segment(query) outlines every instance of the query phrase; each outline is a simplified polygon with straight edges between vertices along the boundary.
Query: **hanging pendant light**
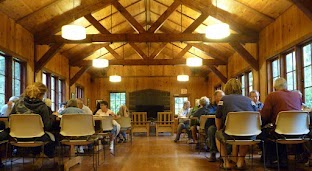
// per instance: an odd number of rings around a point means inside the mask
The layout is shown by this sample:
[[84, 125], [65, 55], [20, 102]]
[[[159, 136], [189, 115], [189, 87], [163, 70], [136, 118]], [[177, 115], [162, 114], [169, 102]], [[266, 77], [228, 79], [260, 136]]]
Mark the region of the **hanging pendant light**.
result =
[[202, 66], [203, 60], [202, 62], [202, 58], [196, 57], [189, 57], [191, 58], [187, 58], [186, 61], [186, 65], [192, 67], [197, 67]]
[[111, 75], [113, 76], [109, 76], [109, 81], [112, 82], [121, 82], [121, 76], [117, 75]]
[[189, 81], [189, 76], [187, 75], [178, 75], [177, 78], [178, 81], [183, 82]]
[[[206, 37], [210, 39], [222, 39], [228, 37], [230, 34], [230, 29], [228, 24], [224, 23], [216, 23], [218, 24], [209, 25], [207, 26], [206, 31]], [[218, 15], [217, 12], [218, 7], [217, 4], [217, 0], [216, 1], [216, 16]]]
[[108, 67], [109, 63], [110, 62], [106, 59], [93, 59], [92, 62], [92, 66], [96, 68], [103, 68]]
[[[64, 39], [71, 40], [82, 40], [86, 38], [86, 31], [85, 27], [81, 26], [82, 25], [73, 24], [70, 24], [62, 26], [61, 33], [62, 31], [62, 36]], [[73, 9], [75, 6], [75, 0], [73, 0]], [[75, 22], [75, 17], [74, 20]]]

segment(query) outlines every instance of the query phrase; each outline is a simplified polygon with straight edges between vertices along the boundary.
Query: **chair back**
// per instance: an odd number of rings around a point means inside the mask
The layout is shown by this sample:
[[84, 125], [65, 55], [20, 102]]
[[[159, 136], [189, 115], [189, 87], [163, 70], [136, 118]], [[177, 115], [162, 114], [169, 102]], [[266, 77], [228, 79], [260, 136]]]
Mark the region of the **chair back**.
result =
[[174, 116], [173, 116], [172, 112], [157, 112], [157, 118], [158, 124], [165, 126], [171, 126], [169, 125], [173, 124], [173, 120]]
[[63, 114], [62, 116], [60, 125], [61, 129], [60, 134], [63, 136], [89, 136], [94, 134], [95, 133], [94, 126], [93, 115], [87, 114]]
[[205, 124], [208, 118], [209, 120], [210, 116], [211, 115], [201, 115], [200, 118], [200, 122], [199, 120], [200, 124], [200, 129], [203, 130], [205, 129]]
[[229, 112], [227, 115], [225, 123], [225, 133], [232, 136], [250, 136], [259, 135], [261, 132], [261, 116], [259, 112], [249, 111], [243, 111], [239, 112]]
[[147, 121], [147, 112], [132, 112], [132, 119], [133, 123], [131, 123], [135, 126], [144, 126], [148, 123], [146, 123]]
[[44, 129], [44, 127], [41, 116], [38, 114], [11, 114], [9, 118], [10, 136], [16, 138], [30, 138], [41, 137], [45, 134]]
[[130, 128], [131, 126], [131, 118], [129, 117], [121, 117], [116, 120], [120, 125], [121, 128]]
[[105, 116], [101, 118], [103, 118], [101, 121], [101, 130], [104, 131], [111, 131], [113, 128], [113, 117], [109, 116]]
[[276, 124], [275, 132], [279, 134], [286, 135], [301, 135], [308, 134], [309, 132], [309, 128], [310, 122], [309, 113], [305, 111], [280, 111], [277, 116], [275, 126]]

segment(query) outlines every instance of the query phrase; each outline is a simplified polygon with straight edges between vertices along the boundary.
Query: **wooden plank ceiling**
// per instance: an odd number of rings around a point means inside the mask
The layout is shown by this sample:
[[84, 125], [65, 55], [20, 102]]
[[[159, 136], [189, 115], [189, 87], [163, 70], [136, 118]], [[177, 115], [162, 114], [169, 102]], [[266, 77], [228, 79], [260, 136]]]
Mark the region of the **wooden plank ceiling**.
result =
[[[243, 43], [257, 43], [259, 31], [271, 23], [294, 3], [299, 7], [304, 8], [300, 0], [220, 0], [115, 0], [42, 0], [38, 1], [30, 0], [5, 0], [0, 2], [0, 10], [28, 30], [33, 33], [37, 44], [49, 44], [51, 48], [36, 68], [41, 69], [44, 65], [57, 51], [68, 58], [70, 65], [86, 68], [85, 65], [90, 65], [90, 60], [97, 58], [105, 58], [111, 60], [111, 65], [180, 65], [187, 57], [196, 56], [204, 59], [207, 66], [199, 70], [211, 71], [220, 76], [222, 80], [226, 79], [213, 65], [222, 65], [227, 64], [227, 60], [236, 50], [254, 69], [258, 69], [256, 59], [244, 49]], [[60, 37], [60, 32], [62, 25], [73, 23], [86, 27], [87, 33], [87, 39], [79, 42], [67, 41]], [[204, 35], [206, 26], [218, 22], [224, 22], [230, 24], [231, 34], [229, 38], [219, 41], [213, 41], [205, 38]], [[143, 60], [137, 63], [130, 60]]]

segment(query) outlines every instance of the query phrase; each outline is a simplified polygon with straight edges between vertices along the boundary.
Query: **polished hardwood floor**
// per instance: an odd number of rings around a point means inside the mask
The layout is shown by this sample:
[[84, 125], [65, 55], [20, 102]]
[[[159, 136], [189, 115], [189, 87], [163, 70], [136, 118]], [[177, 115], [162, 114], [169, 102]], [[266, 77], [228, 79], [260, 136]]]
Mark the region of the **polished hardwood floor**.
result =
[[[130, 142], [117, 144], [116, 153], [114, 157], [107, 148], [106, 153], [106, 157], [103, 161], [103, 151], [100, 152], [100, 164], [97, 169], [100, 171], [142, 171], [146, 170], [157, 171], [173, 171], [177, 170], [194, 171], [200, 171], [204, 170], [212, 171], [219, 170], [219, 162], [212, 163], [208, 162], [206, 158], [209, 154], [203, 152], [199, 154], [195, 149], [195, 145], [186, 144], [185, 140], [178, 143], [173, 142], [174, 136], [161, 136], [157, 137], [153, 136], [149, 137], [143, 136], [134, 136], [132, 145]], [[82, 164], [74, 166], [69, 170], [76, 171], [83, 171], [92, 170], [92, 157], [84, 156], [83, 159]], [[22, 160], [14, 161], [12, 170], [16, 171], [27, 170], [33, 170], [31, 160], [25, 160], [24, 166], [21, 164]], [[45, 160], [42, 170], [62, 170], [62, 167], [53, 166], [53, 160]], [[254, 168], [248, 170], [253, 170], [257, 171], [264, 170], [258, 155], [255, 155]], [[294, 169], [294, 163], [292, 159], [288, 170], [312, 170], [312, 168], [305, 167], [301, 164], [297, 164], [297, 168]], [[248, 167], [250, 167], [251, 160], [247, 159]], [[9, 164], [8, 162], [6, 169], [10, 170]], [[272, 170], [271, 168], [266, 170]]]

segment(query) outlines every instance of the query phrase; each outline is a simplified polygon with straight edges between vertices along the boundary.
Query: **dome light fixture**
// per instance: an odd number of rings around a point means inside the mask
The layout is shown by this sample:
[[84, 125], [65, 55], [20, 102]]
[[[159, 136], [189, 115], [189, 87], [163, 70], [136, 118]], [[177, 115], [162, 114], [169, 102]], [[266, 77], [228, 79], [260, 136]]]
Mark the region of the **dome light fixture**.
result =
[[85, 27], [79, 25], [69, 24], [71, 25], [66, 25], [62, 26], [62, 36], [64, 39], [71, 40], [82, 40], [86, 38], [86, 31]]
[[92, 62], [92, 66], [96, 68], [103, 68], [108, 67], [109, 63], [110, 62], [106, 59], [93, 59]]
[[177, 78], [177, 80], [181, 82], [185, 82], [189, 81], [189, 76], [187, 75], [178, 75]]
[[186, 65], [192, 67], [197, 67], [202, 66], [203, 61], [202, 58], [196, 57], [190, 57], [192, 58], [187, 58], [186, 61]]
[[121, 82], [121, 76], [117, 75], [111, 75], [113, 76], [109, 76], [109, 81], [112, 82]]
[[217, 23], [219, 24], [215, 24], [207, 26], [206, 31], [206, 37], [210, 39], [222, 39], [227, 37], [231, 34], [230, 33], [229, 25], [225, 23]]

